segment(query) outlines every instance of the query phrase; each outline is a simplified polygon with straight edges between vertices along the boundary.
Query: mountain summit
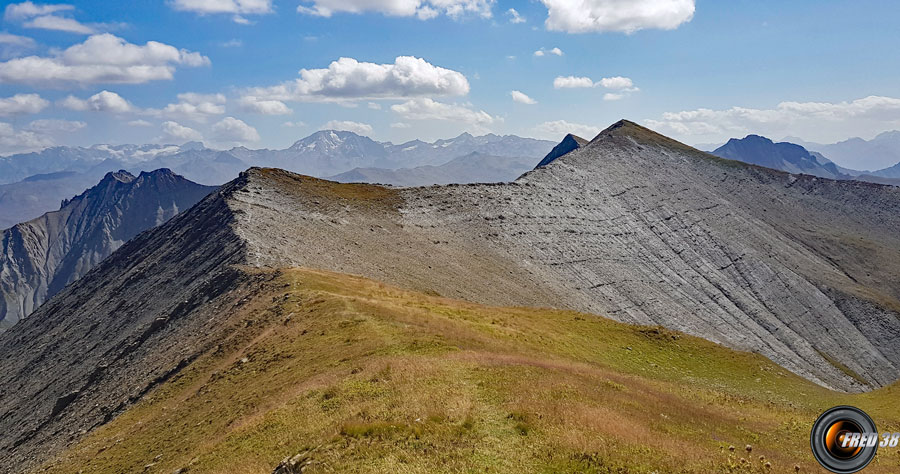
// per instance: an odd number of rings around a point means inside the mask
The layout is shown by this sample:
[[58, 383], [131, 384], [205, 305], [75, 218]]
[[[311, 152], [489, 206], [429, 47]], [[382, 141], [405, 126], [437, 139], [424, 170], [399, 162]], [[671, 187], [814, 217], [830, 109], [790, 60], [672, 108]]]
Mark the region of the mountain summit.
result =
[[28, 222], [17, 225], [4, 231], [0, 240], [0, 327], [7, 327], [26, 316], [68, 284], [82, 276], [121, 245], [142, 231], [159, 225], [181, 211], [190, 207], [215, 188], [198, 185], [176, 175], [166, 168], [134, 176], [126, 171], [110, 172], [95, 186], [69, 200], [63, 201], [60, 209]]

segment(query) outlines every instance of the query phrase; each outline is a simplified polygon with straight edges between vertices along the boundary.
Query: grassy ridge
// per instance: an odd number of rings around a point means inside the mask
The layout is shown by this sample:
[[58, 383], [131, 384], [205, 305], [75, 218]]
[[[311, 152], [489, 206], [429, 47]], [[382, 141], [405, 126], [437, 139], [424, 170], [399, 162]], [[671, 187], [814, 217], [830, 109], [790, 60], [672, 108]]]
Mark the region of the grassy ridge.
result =
[[[867, 409], [882, 429], [900, 431], [897, 386], [862, 395], [837, 394], [800, 379], [758, 355], [731, 351], [713, 343], [659, 328], [629, 326], [594, 316], [565, 311], [487, 307], [406, 291], [361, 278], [292, 268], [281, 273], [282, 290], [257, 297], [257, 312], [228, 328], [220, 346], [202, 357], [115, 420], [91, 433], [44, 468], [49, 472], [192, 472], [269, 473], [284, 457], [302, 453], [307, 472], [546, 472], [624, 473], [789, 472], [822, 472], [809, 454], [808, 433], [819, 411], [845, 402]], [[867, 472], [886, 473], [900, 470], [900, 449], [884, 449]]]

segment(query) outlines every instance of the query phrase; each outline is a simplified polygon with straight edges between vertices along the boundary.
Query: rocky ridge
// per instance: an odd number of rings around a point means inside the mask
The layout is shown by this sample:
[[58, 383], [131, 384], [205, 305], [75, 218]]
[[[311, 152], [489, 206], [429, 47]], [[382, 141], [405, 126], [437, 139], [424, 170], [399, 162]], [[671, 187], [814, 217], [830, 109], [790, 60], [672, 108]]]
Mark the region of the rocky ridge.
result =
[[795, 175], [713, 157], [623, 120], [606, 130], [589, 143], [509, 183], [393, 189], [363, 184], [340, 184], [273, 169], [254, 168], [158, 228], [140, 235], [0, 337], [0, 360], [7, 369], [0, 376], [0, 449], [14, 454], [0, 461], [2, 470], [25, 470], [122, 411], [227, 334], [232, 324], [253, 324], [239, 319], [245, 295], [267, 291], [253, 268], [305, 266], [358, 274], [420, 290], [479, 302], [578, 309], [632, 323], [658, 324], [763, 355], [802, 376], [827, 386], [857, 392], [897, 381], [900, 364], [900, 331], [898, 324], [900, 265], [898, 226], [900, 190], [889, 186]]

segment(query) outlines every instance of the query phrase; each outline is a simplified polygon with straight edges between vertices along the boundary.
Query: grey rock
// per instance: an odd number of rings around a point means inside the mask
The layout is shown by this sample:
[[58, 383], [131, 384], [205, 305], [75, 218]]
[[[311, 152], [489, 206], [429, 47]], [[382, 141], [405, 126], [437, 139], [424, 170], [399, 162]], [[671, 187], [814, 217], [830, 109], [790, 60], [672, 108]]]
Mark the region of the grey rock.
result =
[[193, 183], [164, 169], [134, 176], [124, 171], [107, 174], [97, 185], [70, 199], [64, 201], [60, 209], [33, 220], [14, 226], [0, 233], [0, 320], [6, 328], [26, 316], [67, 285], [81, 277], [125, 242], [143, 231], [161, 224], [182, 210], [189, 208], [214, 189]]
[[[800, 375], [827, 386], [852, 391], [867, 390], [894, 382], [900, 373], [900, 286], [900, 188], [853, 181], [838, 181], [778, 171], [717, 158], [623, 120], [584, 145], [510, 183], [393, 189], [364, 184], [339, 184], [279, 170], [254, 168], [156, 229], [138, 235], [0, 337], [0, 452], [0, 471], [23, 472], [41, 463], [71, 443], [68, 434], [102, 425], [222, 341], [249, 296], [264, 290], [267, 273], [253, 273], [252, 267], [306, 266], [362, 275], [416, 289], [478, 302], [577, 309], [632, 323], [662, 325], [765, 356]], [[53, 418], [56, 401], [76, 389], [80, 394]], [[828, 361], [837, 361], [855, 377]]]

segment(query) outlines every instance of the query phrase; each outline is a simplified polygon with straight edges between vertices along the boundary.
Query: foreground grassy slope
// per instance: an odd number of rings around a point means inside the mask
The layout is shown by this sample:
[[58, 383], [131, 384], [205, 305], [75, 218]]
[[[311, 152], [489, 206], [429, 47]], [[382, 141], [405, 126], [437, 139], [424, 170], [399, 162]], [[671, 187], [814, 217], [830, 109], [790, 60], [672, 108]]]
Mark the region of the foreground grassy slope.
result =
[[[183, 472], [269, 473], [284, 458], [303, 452], [309, 465], [303, 472], [578, 472], [617, 473], [796, 472], [820, 472], [808, 450], [808, 432], [820, 410], [846, 402], [866, 408], [883, 430], [900, 430], [897, 386], [861, 395], [834, 393], [792, 375], [761, 356], [732, 351], [706, 341], [657, 328], [628, 326], [598, 317], [563, 311], [487, 307], [406, 291], [361, 278], [292, 268], [279, 273], [280, 290], [257, 296], [248, 315], [233, 320], [219, 346], [197, 360], [134, 407], [93, 432], [41, 469], [58, 473]], [[900, 450], [885, 449], [867, 472], [897, 472], [900, 467]]]

